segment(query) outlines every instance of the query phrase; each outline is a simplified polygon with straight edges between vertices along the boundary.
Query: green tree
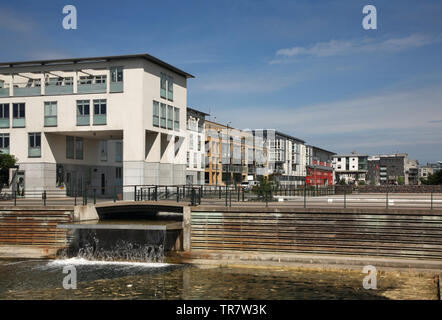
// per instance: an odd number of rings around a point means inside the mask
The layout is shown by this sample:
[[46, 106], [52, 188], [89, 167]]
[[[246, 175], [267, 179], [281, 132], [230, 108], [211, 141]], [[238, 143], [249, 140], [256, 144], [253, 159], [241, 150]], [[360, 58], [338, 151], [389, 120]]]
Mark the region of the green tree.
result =
[[15, 166], [17, 161], [17, 160], [13, 155], [2, 153], [0, 153], [0, 185], [2, 186], [9, 183], [9, 169]]
[[420, 179], [421, 183], [425, 185], [442, 185], [442, 169], [434, 173], [428, 175], [427, 179], [423, 178]]
[[341, 180], [337, 183], [340, 185], [347, 185], [346, 181], [344, 180], [346, 179], [339, 179]]
[[404, 178], [403, 176], [399, 176], [397, 180], [398, 184], [400, 185], [404, 185], [404, 181], [405, 183]]

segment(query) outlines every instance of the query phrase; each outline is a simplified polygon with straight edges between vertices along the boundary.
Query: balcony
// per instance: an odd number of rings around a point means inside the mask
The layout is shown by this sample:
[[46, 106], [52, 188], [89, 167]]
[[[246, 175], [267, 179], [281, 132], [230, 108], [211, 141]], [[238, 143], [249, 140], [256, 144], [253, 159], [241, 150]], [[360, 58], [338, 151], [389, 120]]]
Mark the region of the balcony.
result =
[[90, 123], [90, 119], [89, 115], [84, 115], [86, 116], [81, 115], [77, 115], [77, 126], [88, 126]]
[[73, 85], [52, 85], [46, 84], [45, 91], [45, 95], [53, 95], [72, 94], [73, 92]]
[[12, 125], [12, 127], [16, 128], [20, 128], [25, 127], [25, 118], [13, 118]]
[[44, 121], [44, 126], [47, 127], [57, 126], [57, 116], [45, 116]]
[[103, 83], [88, 83], [84, 84], [78, 83], [77, 92], [80, 93], [106, 93], [106, 84], [105, 82]]
[[0, 128], [9, 128], [10, 124], [10, 122], [9, 118], [0, 118]]
[[113, 93], [119, 93], [123, 92], [123, 83], [122, 81], [120, 82], [110, 82], [110, 92]]
[[96, 125], [106, 125], [106, 114], [102, 115], [94, 115], [93, 118], [93, 124]]
[[32, 148], [32, 147], [28, 149], [28, 157], [41, 157], [41, 148]]
[[9, 85], [5, 83], [4, 82], [2, 87], [0, 87], [0, 97], [9, 97]]
[[13, 91], [13, 95], [18, 97], [21, 96], [37, 96], [41, 95], [41, 87], [39, 86], [29, 86], [29, 84], [27, 83], [22, 83], [20, 84], [14, 84]]

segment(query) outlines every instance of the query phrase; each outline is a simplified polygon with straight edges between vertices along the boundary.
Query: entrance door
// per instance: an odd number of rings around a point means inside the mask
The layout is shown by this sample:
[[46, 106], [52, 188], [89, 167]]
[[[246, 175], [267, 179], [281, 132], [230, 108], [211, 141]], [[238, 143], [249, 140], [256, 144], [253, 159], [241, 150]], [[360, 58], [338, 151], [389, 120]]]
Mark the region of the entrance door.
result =
[[103, 172], [101, 175], [101, 194], [104, 195], [105, 193], [105, 175]]
[[16, 181], [16, 186], [17, 196], [24, 197], [25, 191], [25, 176], [24, 171], [19, 171], [17, 172]]

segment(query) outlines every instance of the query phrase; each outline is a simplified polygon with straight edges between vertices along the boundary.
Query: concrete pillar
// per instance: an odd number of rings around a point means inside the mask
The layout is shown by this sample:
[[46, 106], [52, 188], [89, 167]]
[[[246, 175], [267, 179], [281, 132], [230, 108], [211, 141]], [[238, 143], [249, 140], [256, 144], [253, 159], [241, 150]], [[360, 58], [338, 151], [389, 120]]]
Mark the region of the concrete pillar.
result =
[[184, 206], [183, 209], [183, 250], [186, 251], [190, 251], [191, 249], [191, 208], [188, 206]]

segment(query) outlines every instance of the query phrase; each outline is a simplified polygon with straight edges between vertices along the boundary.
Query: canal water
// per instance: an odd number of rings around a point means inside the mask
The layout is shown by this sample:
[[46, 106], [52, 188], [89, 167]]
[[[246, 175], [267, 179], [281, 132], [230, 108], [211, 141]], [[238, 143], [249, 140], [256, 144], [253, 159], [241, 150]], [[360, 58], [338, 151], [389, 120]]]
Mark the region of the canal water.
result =
[[[236, 299], [365, 299], [437, 299], [437, 285], [432, 274], [423, 274], [387, 272], [378, 272], [377, 290], [365, 290], [361, 284], [365, 275], [359, 271], [338, 271], [306, 269], [225, 267], [206, 266], [201, 267], [177, 264], [103, 261], [94, 261], [77, 258], [50, 260], [0, 260], [0, 299]], [[77, 289], [65, 290], [62, 285], [65, 275], [62, 269], [66, 266], [75, 266], [77, 273]]]

